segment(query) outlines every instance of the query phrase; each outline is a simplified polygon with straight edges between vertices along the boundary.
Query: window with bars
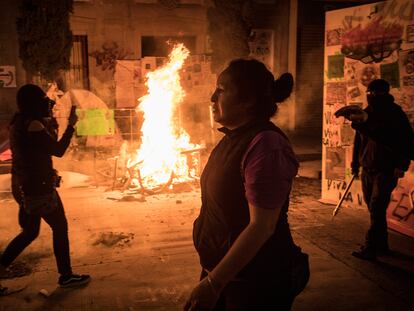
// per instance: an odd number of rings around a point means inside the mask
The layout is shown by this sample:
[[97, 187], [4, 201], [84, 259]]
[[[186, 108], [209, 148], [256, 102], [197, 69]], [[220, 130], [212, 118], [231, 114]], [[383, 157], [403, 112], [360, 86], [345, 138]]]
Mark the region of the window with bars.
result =
[[90, 90], [89, 77], [88, 54], [87, 35], [73, 35], [73, 43], [71, 55], [70, 60], [70, 69], [64, 73], [65, 85], [65, 90], [76, 88], [85, 89]]

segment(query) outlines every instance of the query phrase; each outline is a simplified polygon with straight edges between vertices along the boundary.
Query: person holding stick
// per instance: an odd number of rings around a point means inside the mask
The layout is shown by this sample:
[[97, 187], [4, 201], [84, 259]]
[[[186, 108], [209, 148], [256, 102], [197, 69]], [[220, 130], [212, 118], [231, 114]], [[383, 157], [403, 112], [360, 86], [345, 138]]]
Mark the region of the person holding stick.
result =
[[390, 87], [389, 83], [382, 79], [375, 79], [367, 86], [367, 96], [368, 106], [363, 109], [355, 105], [346, 106], [340, 109], [334, 114], [338, 117], [342, 116], [353, 122], [352, 126], [356, 131], [354, 142], [353, 157], [351, 165], [353, 175], [358, 177], [360, 168], [362, 166], [361, 180], [364, 200], [367, 205], [370, 215], [370, 227], [366, 235], [365, 243], [360, 250], [351, 253], [355, 257], [366, 260], [375, 260], [377, 255], [389, 253], [386, 211], [390, 201], [392, 192], [396, 186], [399, 178], [402, 178], [409, 167], [413, 155], [414, 135], [409, 120], [401, 107], [394, 102], [394, 97], [389, 93]]

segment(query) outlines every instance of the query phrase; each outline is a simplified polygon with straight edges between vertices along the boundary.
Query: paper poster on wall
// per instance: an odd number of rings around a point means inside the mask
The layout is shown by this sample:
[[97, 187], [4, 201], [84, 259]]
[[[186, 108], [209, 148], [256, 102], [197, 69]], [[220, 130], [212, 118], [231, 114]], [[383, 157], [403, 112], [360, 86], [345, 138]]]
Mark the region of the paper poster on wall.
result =
[[399, 63], [400, 65], [400, 73], [401, 85], [404, 90], [407, 94], [413, 95], [414, 93], [414, 50], [407, 50], [405, 51], [400, 51], [399, 55], [400, 59]]
[[147, 88], [145, 85], [145, 76], [143, 76], [141, 60], [117, 60], [115, 69], [114, 78], [115, 84], [116, 106], [118, 108], [136, 108], [138, 104], [138, 99], [147, 93]]
[[344, 146], [350, 146], [354, 144], [355, 131], [354, 131], [349, 123], [345, 123], [341, 125], [341, 133], [340, 131], [341, 139], [341, 144]]
[[413, 43], [414, 41], [414, 24], [410, 25], [407, 25], [406, 30], [406, 39], [408, 43]]
[[350, 61], [350, 60], [346, 58], [345, 60], [344, 75], [345, 80], [347, 84], [347, 86], [352, 87], [356, 87], [358, 84], [357, 74], [358, 62], [354, 61]]
[[326, 147], [326, 178], [332, 180], [345, 180], [345, 149], [340, 147]]
[[344, 82], [328, 82], [326, 85], [326, 97], [325, 104], [328, 105], [334, 105], [338, 104], [340, 107], [346, 105], [346, 90], [347, 92], [346, 83]]
[[77, 109], [76, 112], [79, 118], [76, 128], [76, 132], [78, 136], [89, 136], [110, 135], [114, 134], [115, 130], [114, 111], [110, 109], [95, 108], [93, 109]]
[[342, 55], [331, 55], [329, 56], [328, 57], [328, 78], [330, 79], [339, 78], [343, 78], [344, 76], [344, 56]]
[[15, 66], [0, 66], [0, 88], [7, 88], [16, 87], [16, 83]]
[[115, 85], [116, 105], [117, 108], [135, 108], [137, 105], [137, 99], [134, 93], [134, 70], [136, 61], [126, 60], [117, 60], [116, 64], [114, 76]]
[[273, 62], [274, 54], [274, 40], [273, 38], [274, 34], [273, 30], [263, 29], [253, 29], [249, 38], [249, 43], [248, 41], [250, 52], [250, 56], [262, 62], [272, 71], [274, 66]]
[[341, 35], [342, 37], [343, 29], [341, 28], [336, 28], [338, 29], [327, 30], [326, 35], [326, 45], [328, 46], [332, 46], [341, 45]]
[[366, 87], [370, 84], [369, 83], [376, 79], [378, 79], [382, 76], [380, 76], [380, 72], [379, 65], [377, 64], [371, 64], [367, 65], [360, 63], [359, 62], [359, 67], [357, 71], [357, 78], [359, 83]]
[[351, 102], [358, 99], [361, 95], [362, 97], [362, 92], [359, 87], [360, 86], [353, 86], [355, 87], [348, 88], [347, 93], [348, 102]]
[[400, 81], [399, 66], [398, 62], [392, 62], [394, 63], [385, 64], [381, 64], [380, 66], [380, 70], [381, 78], [389, 82], [391, 88], [399, 88], [400, 86]]

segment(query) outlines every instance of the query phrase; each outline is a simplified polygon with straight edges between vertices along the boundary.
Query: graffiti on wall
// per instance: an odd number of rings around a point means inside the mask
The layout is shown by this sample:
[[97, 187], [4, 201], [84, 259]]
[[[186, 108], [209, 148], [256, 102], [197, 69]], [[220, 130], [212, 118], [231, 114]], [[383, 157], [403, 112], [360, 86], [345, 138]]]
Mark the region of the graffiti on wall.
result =
[[119, 47], [117, 42], [113, 41], [108, 41], [104, 43], [103, 42], [101, 50], [96, 50], [88, 54], [96, 60], [96, 66], [101, 68], [104, 71], [108, 70], [113, 71], [115, 70], [116, 60], [121, 60], [131, 54], [123, 49], [124, 48]]
[[392, 0], [387, 2], [378, 3], [376, 6], [377, 13], [383, 17], [384, 19], [389, 18], [394, 19], [398, 19], [402, 21], [414, 21], [414, 3], [410, 0]]
[[[337, 194], [337, 198], [335, 198], [339, 201], [341, 199], [345, 192], [345, 190], [348, 184], [348, 182], [344, 180], [335, 180], [327, 179], [326, 182], [326, 187], [327, 191], [335, 191]], [[355, 204], [359, 206], [362, 206], [364, 202], [363, 199], [363, 195], [359, 192], [353, 192], [352, 189], [345, 195], [344, 201], [351, 204]]]
[[410, 194], [405, 193], [401, 193], [399, 198], [395, 198], [394, 195], [391, 202], [390, 209], [391, 215], [398, 219], [400, 221], [407, 221], [411, 218], [409, 217], [414, 217], [413, 199], [412, 192], [408, 193]]
[[390, 56], [394, 50], [396, 50], [400, 48], [402, 42], [403, 26], [396, 22], [387, 22], [383, 20], [383, 17], [378, 17], [363, 27], [361, 23], [342, 34], [342, 43], [341, 52], [347, 57], [366, 63], [379, 62]]
[[392, 194], [392, 198], [387, 210], [387, 216], [389, 225], [394, 226], [397, 230], [409, 235], [414, 235], [414, 182], [412, 178], [414, 177], [413, 173], [409, 170], [408, 174], [411, 179], [406, 179], [400, 180], [398, 185]]

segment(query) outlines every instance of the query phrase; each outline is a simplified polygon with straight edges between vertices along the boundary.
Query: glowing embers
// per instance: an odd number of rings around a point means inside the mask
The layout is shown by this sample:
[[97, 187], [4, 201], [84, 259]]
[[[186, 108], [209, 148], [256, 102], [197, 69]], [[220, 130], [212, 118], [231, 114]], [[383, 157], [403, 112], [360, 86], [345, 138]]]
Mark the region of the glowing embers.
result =
[[128, 159], [127, 166], [129, 177], [129, 185], [138, 185], [145, 191], [151, 193], [163, 189], [173, 183], [193, 180], [199, 175], [200, 165], [199, 157], [200, 145], [190, 144], [190, 137], [181, 126], [179, 104], [183, 101], [185, 93], [181, 85], [179, 72], [189, 54], [188, 49], [182, 44], [176, 44], [170, 54], [167, 62], [161, 67], [146, 75], [147, 81], [148, 93], [139, 99], [137, 110], [143, 113], [144, 120], [141, 128], [142, 136], [142, 142], [139, 149]]

